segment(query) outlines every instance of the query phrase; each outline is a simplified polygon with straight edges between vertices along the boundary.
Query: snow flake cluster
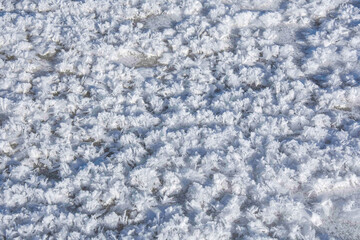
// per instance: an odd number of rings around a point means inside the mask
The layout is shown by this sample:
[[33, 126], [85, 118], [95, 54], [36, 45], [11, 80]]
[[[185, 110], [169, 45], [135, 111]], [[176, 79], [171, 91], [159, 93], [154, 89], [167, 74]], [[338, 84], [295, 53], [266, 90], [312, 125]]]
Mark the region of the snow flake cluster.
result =
[[0, 237], [7, 239], [296, 239], [360, 239], [360, 2], [356, 0], [201, 0], [19, 0], [2, 0], [0, 4]]

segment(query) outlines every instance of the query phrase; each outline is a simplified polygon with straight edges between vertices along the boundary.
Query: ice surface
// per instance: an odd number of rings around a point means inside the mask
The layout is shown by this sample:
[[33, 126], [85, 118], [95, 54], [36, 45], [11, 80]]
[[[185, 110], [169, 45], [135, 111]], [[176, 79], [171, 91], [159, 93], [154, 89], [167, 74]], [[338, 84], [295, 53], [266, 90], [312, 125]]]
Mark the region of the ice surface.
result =
[[0, 4], [0, 238], [9, 239], [298, 239], [360, 239], [360, 0], [300, 0], [296, 1], [224, 0], [78, 0], [2, 0]]

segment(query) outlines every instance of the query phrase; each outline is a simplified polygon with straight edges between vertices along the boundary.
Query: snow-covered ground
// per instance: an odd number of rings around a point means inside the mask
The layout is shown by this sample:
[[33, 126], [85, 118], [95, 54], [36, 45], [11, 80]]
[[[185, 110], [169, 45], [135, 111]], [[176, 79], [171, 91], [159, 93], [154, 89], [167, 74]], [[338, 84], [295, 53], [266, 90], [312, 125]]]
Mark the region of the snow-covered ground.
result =
[[106, 0], [1, 0], [0, 5], [0, 239], [244, 239], [360, 239], [360, 0], [354, 0]]

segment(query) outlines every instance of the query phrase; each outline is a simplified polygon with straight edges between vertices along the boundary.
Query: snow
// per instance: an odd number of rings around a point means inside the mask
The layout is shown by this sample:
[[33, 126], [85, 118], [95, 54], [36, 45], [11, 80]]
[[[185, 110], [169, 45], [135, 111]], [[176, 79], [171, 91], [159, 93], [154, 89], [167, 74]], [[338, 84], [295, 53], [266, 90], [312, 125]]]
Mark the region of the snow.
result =
[[261, 1], [257, 0], [122, 0], [32, 0], [0, 1], [0, 237], [7, 239], [324, 239], [360, 239], [360, 2], [356, 0]]

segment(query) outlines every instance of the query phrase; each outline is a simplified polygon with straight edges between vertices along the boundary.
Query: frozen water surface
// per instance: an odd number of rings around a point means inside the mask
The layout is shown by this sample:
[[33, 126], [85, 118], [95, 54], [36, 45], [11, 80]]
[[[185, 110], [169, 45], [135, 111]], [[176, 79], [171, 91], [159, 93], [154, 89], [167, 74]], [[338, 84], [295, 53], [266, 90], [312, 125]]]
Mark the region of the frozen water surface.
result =
[[58, 0], [2, 0], [0, 4], [0, 238], [9, 239], [342, 239], [360, 239], [360, 0], [300, 0], [296, 1], [224, 0], [123, 0], [84, 0], [80, 1]]

